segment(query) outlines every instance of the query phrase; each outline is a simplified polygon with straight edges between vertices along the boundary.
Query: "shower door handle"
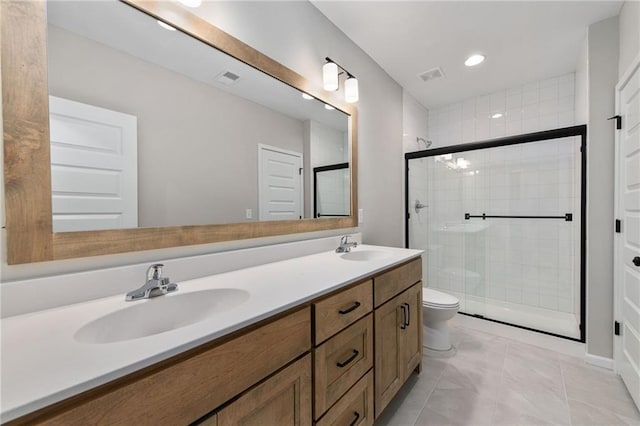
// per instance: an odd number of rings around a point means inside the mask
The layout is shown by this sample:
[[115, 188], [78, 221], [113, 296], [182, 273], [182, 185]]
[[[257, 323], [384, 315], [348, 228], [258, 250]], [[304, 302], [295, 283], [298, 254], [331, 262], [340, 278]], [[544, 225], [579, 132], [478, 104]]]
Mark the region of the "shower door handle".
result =
[[640, 267], [640, 256], [637, 256], [633, 258], [632, 262], [636, 267]]

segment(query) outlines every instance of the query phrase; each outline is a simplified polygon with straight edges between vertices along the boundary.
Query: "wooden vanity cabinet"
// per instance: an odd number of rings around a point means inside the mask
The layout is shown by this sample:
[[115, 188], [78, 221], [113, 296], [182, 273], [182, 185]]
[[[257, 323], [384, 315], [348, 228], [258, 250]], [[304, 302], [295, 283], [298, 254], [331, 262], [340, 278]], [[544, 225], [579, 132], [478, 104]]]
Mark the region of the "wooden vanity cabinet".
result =
[[365, 376], [372, 371], [374, 360], [374, 341], [372, 280], [367, 280], [361, 283], [331, 295], [312, 304], [314, 323], [314, 419], [317, 425], [352, 425], [373, 425], [373, 401], [368, 399], [373, 393], [373, 379], [367, 380]]
[[[104, 424], [117, 425], [186, 425], [196, 421], [249, 389], [269, 376], [275, 381], [289, 379], [277, 379], [282, 372], [271, 376], [309, 351], [311, 346], [311, 315], [309, 306], [225, 339], [218, 343], [214, 342], [153, 366], [13, 421], [8, 424], [85, 425]], [[251, 394], [249, 406], [255, 411], [259, 411], [259, 401], [264, 401], [265, 410], [283, 409], [263, 396], [266, 390], [273, 390], [275, 398], [277, 393], [290, 394], [291, 385], [300, 397], [290, 409], [310, 419], [311, 368], [308, 354], [303, 362], [297, 361], [294, 375], [299, 375], [297, 384], [278, 382], [280, 387], [263, 387]], [[307, 368], [303, 373], [296, 368]]]
[[242, 425], [247, 426], [280, 425], [311, 426], [311, 355], [307, 354], [303, 359], [297, 361], [253, 388], [217, 413], [217, 426], [227, 426]]
[[[417, 259], [394, 270], [382, 276], [380, 282], [374, 277], [374, 286], [376, 294], [378, 294], [376, 286], [381, 282], [386, 286], [392, 286], [397, 290], [405, 290], [389, 300], [379, 299], [380, 305], [374, 310], [375, 344], [375, 414], [377, 418], [393, 398], [408, 378], [414, 369], [420, 371], [422, 359], [422, 295], [421, 270], [421, 260]], [[378, 293], [384, 293], [386, 298], [391, 293], [388, 287]], [[389, 281], [389, 276], [394, 277], [395, 281]]]
[[64, 425], [76, 424], [151, 425], [159, 424], [213, 426], [248, 425], [338, 425], [371, 426], [414, 370], [420, 370], [422, 359], [422, 311], [421, 258], [417, 258], [304, 305], [287, 313], [209, 343], [104, 385], [12, 421], [8, 425], [31, 424]]

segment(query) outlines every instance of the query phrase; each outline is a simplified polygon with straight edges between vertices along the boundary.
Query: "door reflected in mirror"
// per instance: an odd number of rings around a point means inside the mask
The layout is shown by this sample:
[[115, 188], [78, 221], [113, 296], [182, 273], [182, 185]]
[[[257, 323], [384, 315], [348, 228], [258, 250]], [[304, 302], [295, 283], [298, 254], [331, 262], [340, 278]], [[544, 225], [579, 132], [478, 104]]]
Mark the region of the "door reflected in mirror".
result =
[[[166, 226], [217, 224], [319, 217], [328, 200], [341, 200], [342, 206], [332, 205], [334, 215], [350, 215], [348, 115], [338, 110], [326, 110], [322, 101], [302, 98], [302, 92], [179, 31], [170, 31], [160, 26], [154, 18], [116, 0], [95, 2], [49, 2], [48, 7], [48, 71], [50, 103], [53, 232]], [[320, 189], [314, 185], [311, 169], [345, 163], [336, 176], [319, 178]]]

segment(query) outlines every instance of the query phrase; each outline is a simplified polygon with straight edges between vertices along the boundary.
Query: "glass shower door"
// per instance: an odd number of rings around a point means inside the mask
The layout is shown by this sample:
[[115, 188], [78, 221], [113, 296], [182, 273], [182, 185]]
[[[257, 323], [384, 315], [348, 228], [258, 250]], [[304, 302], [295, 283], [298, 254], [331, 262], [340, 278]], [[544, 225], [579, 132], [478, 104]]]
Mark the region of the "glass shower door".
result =
[[453, 147], [452, 153], [441, 149], [425, 151], [422, 157], [407, 158], [408, 175], [408, 203], [407, 236], [410, 247], [424, 249], [424, 285], [454, 295], [460, 300], [460, 312], [578, 340], [583, 338], [580, 326], [583, 319], [582, 240], [582, 205], [583, 181], [581, 146], [584, 142], [583, 135], [533, 140], [528, 136], [524, 142], [510, 141], [505, 145], [486, 143], [479, 149]]

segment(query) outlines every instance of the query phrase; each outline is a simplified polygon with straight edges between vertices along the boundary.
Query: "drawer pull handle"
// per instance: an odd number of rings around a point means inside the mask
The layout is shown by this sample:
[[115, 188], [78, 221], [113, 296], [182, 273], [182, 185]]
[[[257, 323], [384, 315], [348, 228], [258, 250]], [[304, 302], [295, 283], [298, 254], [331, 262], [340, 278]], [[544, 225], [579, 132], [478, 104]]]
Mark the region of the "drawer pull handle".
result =
[[411, 316], [410, 311], [410, 307], [411, 307], [409, 303], [404, 303], [404, 306], [405, 304], [407, 309], [406, 322], [406, 327], [410, 326], [410, 318]]
[[338, 363], [336, 365], [341, 368], [345, 367], [347, 365], [353, 361], [359, 354], [359, 351], [358, 351], [354, 349], [350, 357], [344, 361], [340, 362], [336, 362]]
[[356, 301], [350, 307], [343, 309], [342, 309], [338, 311], [340, 315], [341, 314], [344, 315], [353, 311], [359, 307], [361, 306], [360, 302]]
[[350, 424], [350, 426], [355, 426], [357, 423], [360, 417], [360, 415], [358, 411], [354, 412], [354, 418]]
[[407, 310], [407, 305], [408, 304], [404, 303], [399, 307], [402, 309], [402, 323], [399, 328], [403, 330], [407, 328], [407, 315], [408, 317]]

